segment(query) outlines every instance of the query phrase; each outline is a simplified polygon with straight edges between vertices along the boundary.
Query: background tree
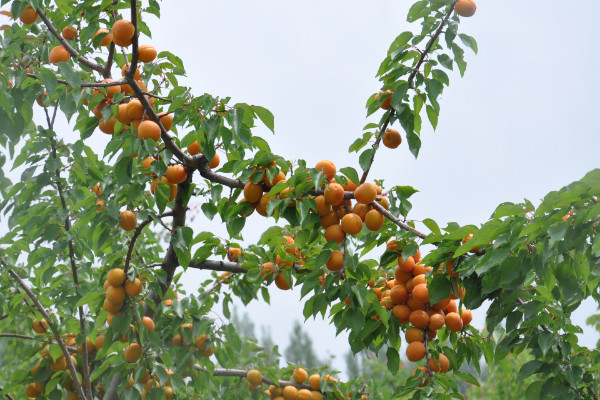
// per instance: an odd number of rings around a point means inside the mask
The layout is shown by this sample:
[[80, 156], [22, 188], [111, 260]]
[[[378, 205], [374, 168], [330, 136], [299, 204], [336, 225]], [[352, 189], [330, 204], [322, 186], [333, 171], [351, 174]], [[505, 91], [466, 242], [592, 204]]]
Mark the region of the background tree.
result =
[[[0, 174], [1, 209], [11, 230], [1, 238], [0, 279], [1, 337], [11, 339], [13, 364], [0, 383], [6, 397], [105, 399], [238, 398], [312, 399], [329, 398], [445, 398], [462, 396], [457, 382], [479, 383], [463, 366], [472, 365], [479, 373], [482, 356], [490, 366], [525, 351], [533, 357], [519, 368], [518, 379], [530, 379], [525, 392], [529, 398], [598, 398], [598, 350], [580, 347], [569, 315], [588, 297], [598, 301], [600, 276], [597, 229], [600, 171], [594, 169], [579, 181], [547, 195], [538, 207], [529, 201], [501, 204], [481, 226], [450, 224], [442, 230], [432, 218], [422, 221], [429, 233], [422, 233], [408, 217], [415, 188], [382, 182], [369, 175], [381, 145], [393, 149], [404, 143], [418, 157], [424, 116], [436, 128], [443, 89], [449, 85], [448, 69], [466, 70], [465, 47], [478, 52], [475, 39], [459, 31], [460, 18], [474, 15], [477, 6], [470, 0], [421, 0], [411, 5], [407, 21], [420, 23], [420, 30], [403, 32], [394, 40], [377, 73], [382, 87], [367, 100], [369, 122], [348, 150], [358, 153], [358, 167], [338, 167], [328, 159], [311, 166], [301, 159], [293, 162], [273, 154], [266, 140], [252, 133], [259, 122], [274, 131], [273, 116], [267, 109], [207, 94], [200, 95], [178, 83], [186, 68], [176, 55], [139, 42], [152, 33], [145, 16], [160, 15], [159, 2], [86, 1], [5, 1], [16, 21], [4, 29], [0, 61], [0, 144], [5, 148], [0, 164], [23, 169], [18, 182]], [[233, 295], [246, 304], [260, 298], [268, 302], [273, 284], [282, 291], [298, 286], [304, 299], [304, 317], [327, 316], [339, 331], [348, 331], [351, 351], [380, 353], [390, 374], [399, 374], [401, 353], [418, 367], [398, 383], [358, 376], [342, 383], [326, 368], [281, 367], [255, 341], [242, 338], [228, 320]], [[189, 223], [190, 199], [201, 200], [201, 211], [211, 220], [217, 216], [228, 229], [229, 238], [190, 228]], [[254, 212], [275, 222], [254, 244], [241, 245], [248, 218]], [[215, 271], [196, 294], [185, 294], [180, 284], [189, 268]], [[486, 321], [488, 334], [471, 327], [471, 310], [490, 300]], [[60, 110], [81, 136], [69, 143], [54, 124]], [[105, 149], [91, 148], [86, 141], [92, 134], [112, 135]], [[32, 119], [34, 107], [44, 110], [45, 125], [36, 125]], [[211, 311], [221, 303], [225, 320]], [[372, 254], [377, 247], [386, 249], [381, 256]]]

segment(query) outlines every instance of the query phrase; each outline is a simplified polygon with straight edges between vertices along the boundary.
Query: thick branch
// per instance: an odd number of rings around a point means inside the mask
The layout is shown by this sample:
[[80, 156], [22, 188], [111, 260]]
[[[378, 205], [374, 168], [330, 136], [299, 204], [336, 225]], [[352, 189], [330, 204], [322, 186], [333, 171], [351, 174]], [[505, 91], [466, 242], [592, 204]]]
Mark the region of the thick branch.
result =
[[110, 45], [109, 52], [105, 68], [104, 69], [103, 75], [104, 79], [111, 78], [111, 71], [114, 58], [115, 48], [115, 44], [113, 40]]
[[245, 268], [241, 268], [239, 263], [234, 262], [211, 260], [205, 260], [198, 263], [192, 261], [189, 266], [191, 268], [204, 270], [223, 271], [233, 273], [245, 273], [249, 271]]
[[78, 395], [82, 399], [93, 400], [89, 398], [84, 394], [83, 389], [79, 380], [76, 369], [72, 360], [70, 354], [57, 329], [54, 323], [49, 315], [41, 304], [38, 299], [25, 283], [12, 269], [8, 269], [8, 273], [15, 279], [35, 304], [39, 311], [44, 317], [54, 335], [56, 341], [61, 348], [64, 357], [71, 374], [72, 380]]
[[[233, 369], [215, 368], [213, 372], [212, 371], [212, 376], [233, 377], [247, 378], [248, 371], [240, 369]], [[279, 380], [275, 382], [264, 376], [262, 378], [262, 382], [268, 385], [273, 385], [281, 387], [288, 386], [293, 386], [300, 389], [307, 389], [313, 391], [321, 391], [313, 389], [308, 385], [304, 384], [300, 384], [294, 381]], [[209, 374], [211, 372], [197, 364], [194, 364], [193, 368], [198, 371]]]
[[77, 59], [80, 63], [86, 66], [91, 69], [96, 71], [102, 74], [104, 71], [104, 66], [96, 62], [90, 60], [85, 57], [80, 55], [78, 51], [69, 44], [60, 34], [56, 29], [52, 23], [42, 9], [38, 7], [36, 11], [47, 27], [48, 29], [65, 48], [73, 58]]

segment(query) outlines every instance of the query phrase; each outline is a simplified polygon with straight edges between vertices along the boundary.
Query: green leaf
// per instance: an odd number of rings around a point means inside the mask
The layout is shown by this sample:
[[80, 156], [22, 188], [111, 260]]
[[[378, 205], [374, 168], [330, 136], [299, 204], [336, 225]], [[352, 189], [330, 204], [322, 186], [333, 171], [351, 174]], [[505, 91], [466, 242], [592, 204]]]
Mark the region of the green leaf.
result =
[[424, 17], [428, 15], [430, 11], [427, 6], [428, 6], [428, 0], [422, 0], [413, 4], [409, 10], [407, 17], [407, 22], [414, 22], [418, 19]]
[[63, 62], [59, 62], [58, 65], [58, 69], [60, 73], [67, 81], [73, 88], [79, 88], [81, 84], [81, 77], [79, 73], [71, 64]]
[[540, 369], [543, 364], [541, 361], [535, 360], [531, 360], [522, 366], [519, 372], [518, 379], [521, 380], [526, 378], [535, 373]]
[[441, 235], [441, 231], [438, 224], [432, 219], [428, 218], [426, 218], [423, 222], [433, 233], [437, 235]]
[[133, 162], [131, 157], [125, 156], [118, 161], [114, 168], [115, 174], [119, 185], [124, 185], [128, 183], [132, 179]]
[[452, 292], [452, 286], [450, 282], [444, 274], [436, 274], [427, 286], [429, 291], [430, 299], [430, 303], [434, 304], [448, 297]]
[[427, 105], [426, 108], [427, 115], [430, 122], [434, 130], [436, 130], [438, 122], [439, 113], [435, 108], [430, 105]]
[[415, 156], [413, 157], [417, 158], [421, 147], [421, 139], [415, 132], [411, 131], [410, 132], [406, 132], [407, 134], [407, 140], [411, 153]]
[[340, 169], [340, 172], [344, 174], [348, 179], [356, 184], [358, 184], [360, 181], [359, 175], [355, 169], [350, 167], [345, 167]]
[[450, 70], [453, 70], [453, 61], [451, 57], [445, 54], [439, 54], [437, 58], [441, 65]]
[[259, 106], [251, 106], [251, 107], [256, 114], [267, 127], [274, 133], [274, 117], [272, 113], [267, 109], [263, 107]]
[[359, 164], [364, 171], [368, 170], [370, 168], [372, 159], [375, 153], [375, 149], [368, 149], [361, 153], [361, 154], [359, 158]]
[[392, 347], [388, 347], [386, 354], [387, 362], [387, 367], [390, 372], [394, 375], [396, 375], [399, 369], [400, 362], [399, 353], [396, 349]]
[[39, 72], [41, 76], [42, 81], [46, 89], [48, 96], [52, 96], [56, 89], [58, 85], [57, 78], [55, 73], [47, 69], [40, 69]]
[[458, 35], [461, 40], [465, 45], [473, 50], [476, 55], [478, 52], [478, 46], [476, 40], [472, 37], [468, 35], [462, 33]]

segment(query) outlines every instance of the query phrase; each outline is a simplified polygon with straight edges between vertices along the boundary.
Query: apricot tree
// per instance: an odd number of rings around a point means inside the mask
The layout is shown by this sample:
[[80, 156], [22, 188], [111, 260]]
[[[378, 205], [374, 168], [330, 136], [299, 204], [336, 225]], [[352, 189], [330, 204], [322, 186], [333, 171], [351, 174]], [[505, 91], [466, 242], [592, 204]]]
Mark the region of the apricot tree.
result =
[[[490, 219], [479, 226], [450, 224], [442, 230], [432, 219], [425, 220], [426, 234], [407, 221], [413, 187], [385, 185], [369, 175], [382, 144], [391, 149], [406, 145], [417, 158], [424, 115], [435, 129], [440, 109], [438, 98], [450, 81], [446, 70], [466, 71], [465, 48], [478, 52], [475, 39], [459, 31], [460, 18], [476, 14], [473, 0], [419, 0], [410, 9], [407, 22], [420, 24], [420, 32], [404, 31], [393, 41], [377, 73], [382, 84], [367, 101], [368, 123], [348, 151], [359, 153], [357, 166], [339, 167], [327, 159], [313, 166], [300, 159], [293, 163], [273, 153], [265, 140], [252, 132], [257, 123], [274, 130], [273, 116], [267, 109], [208, 94], [198, 95], [177, 81], [186, 71], [178, 56], [142, 43], [151, 31], [145, 17], [161, 14], [158, 1], [2, 0], [10, 6], [0, 45], [0, 123], [1, 165], [22, 170], [20, 181], [13, 182], [0, 171], [1, 208], [10, 231], [0, 239], [0, 337], [10, 341], [10, 367], [0, 375], [1, 393], [8, 398], [90, 399], [238, 398], [317, 399], [462, 398], [456, 382], [479, 383], [460, 366], [498, 363], [511, 354], [529, 353], [530, 359], [518, 370], [518, 379], [528, 378], [527, 398], [598, 398], [599, 351], [579, 346], [570, 315], [587, 297], [599, 298], [600, 267], [598, 230], [600, 171], [592, 171], [579, 181], [547, 195], [538, 207], [529, 202], [500, 204]], [[387, 369], [397, 374], [401, 358], [417, 363], [412, 375], [394, 386], [357, 377], [342, 383], [326, 370], [306, 369], [301, 365], [279, 368], [261, 348], [240, 338], [231, 325], [212, 318], [211, 311], [222, 298], [226, 317], [231, 292], [245, 302], [269, 299], [270, 290], [289, 290], [294, 286], [302, 292], [305, 318], [321, 314], [331, 319], [338, 331], [348, 331], [352, 351], [386, 349]], [[189, 226], [190, 199], [200, 199], [202, 212], [211, 220], [218, 216], [231, 236], [224, 240], [208, 230], [197, 232]], [[214, 271], [196, 295], [177, 296], [177, 280], [191, 268]], [[255, 244], [240, 245], [249, 218], [268, 218], [274, 223]], [[57, 112], [64, 113], [80, 136], [70, 143], [55, 128]], [[471, 326], [472, 312], [490, 299], [484, 333]], [[106, 133], [112, 137], [105, 149], [91, 148], [88, 138]], [[33, 111], [45, 114], [45, 125], [34, 124]], [[419, 246], [431, 245], [427, 255]]]

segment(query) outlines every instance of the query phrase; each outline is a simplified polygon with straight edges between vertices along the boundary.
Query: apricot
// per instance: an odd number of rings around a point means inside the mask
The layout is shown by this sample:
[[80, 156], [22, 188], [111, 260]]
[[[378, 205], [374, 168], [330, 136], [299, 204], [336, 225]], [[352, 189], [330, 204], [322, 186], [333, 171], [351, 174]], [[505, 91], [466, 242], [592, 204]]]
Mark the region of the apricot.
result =
[[326, 203], [335, 206], [342, 204], [344, 196], [344, 190], [342, 186], [336, 183], [330, 183], [324, 192], [324, 196]]
[[410, 315], [409, 320], [412, 325], [417, 328], [422, 328], [426, 327], [429, 323], [429, 315], [423, 310], [414, 310], [416, 311], [412, 311]]
[[326, 228], [325, 232], [324, 233], [325, 239], [328, 241], [334, 241], [339, 244], [343, 242], [345, 238], [345, 234], [343, 229], [341, 225], [335, 224]]
[[408, 299], [408, 292], [405, 286], [403, 285], [396, 285], [391, 289], [390, 296], [394, 304], [401, 304], [405, 303]]
[[100, 47], [104, 47], [109, 45], [113, 40], [113, 38], [108, 29], [102, 28], [101, 28], [92, 36], [92, 40], [93, 39], [100, 35], [105, 35], [99, 45]]
[[371, 210], [366, 213], [364, 220], [366, 227], [371, 231], [377, 231], [383, 227], [385, 220], [384, 216], [379, 211], [375, 210]]
[[329, 180], [333, 179], [337, 171], [335, 164], [332, 161], [328, 160], [323, 160], [318, 162], [315, 166], [316, 169], [323, 172], [323, 173], [327, 178]]
[[390, 90], [386, 90], [385, 92], [381, 90], [375, 95], [375, 100], [379, 101], [381, 96], [382, 97], [386, 97], [383, 101], [381, 108], [385, 110], [389, 110], [391, 107], [391, 101], [393, 92]]
[[178, 184], [184, 182], [187, 178], [187, 174], [186, 170], [183, 166], [179, 165], [173, 165], [169, 166], [168, 165], [165, 175], [169, 182], [173, 184]]
[[350, 235], [355, 235], [361, 232], [363, 223], [362, 224], [362, 220], [359, 215], [352, 213], [344, 215], [341, 221], [341, 227], [344, 232]]
[[103, 133], [110, 134], [114, 134], [115, 127], [117, 120], [114, 116], [112, 116], [105, 122], [103, 118], [102, 117], [99, 121], [99, 128]]
[[122, 103], [124, 104], [119, 104], [118, 109], [118, 113], [116, 117], [118, 121], [126, 125], [130, 124], [133, 120], [133, 118], [131, 118], [127, 112], [127, 109], [128, 103]]
[[160, 128], [158, 124], [152, 121], [147, 120], [141, 122], [138, 128], [138, 136], [145, 139], [151, 139], [157, 142], [161, 136], [161, 132]]
[[153, 45], [141, 45], [138, 49], [138, 60], [144, 62], [149, 63], [153, 61], [157, 56], [157, 52]]
[[321, 386], [320, 381], [321, 383], [321, 379], [319, 374], [313, 374], [308, 378], [308, 382], [310, 387], [315, 390], [319, 390]]
[[137, 221], [135, 215], [132, 211], [127, 210], [125, 211], [120, 212], [119, 217], [120, 215], [120, 221], [119, 223], [120, 227], [126, 231], [131, 231], [135, 229], [137, 225]]
[[[392, 311], [393, 315], [397, 318], [403, 323], [407, 323], [409, 322], [409, 318], [411, 311], [409, 307], [403, 304], [396, 304], [392, 309]], [[392, 300], [393, 302], [393, 297]]]
[[123, 286], [115, 286], [109, 285], [109, 286], [106, 291], [106, 299], [115, 305], [122, 305], [125, 299], [126, 294], [125, 290]]
[[135, 28], [132, 22], [128, 20], [122, 19], [117, 21], [113, 24], [112, 29], [113, 40], [115, 44], [124, 47], [131, 45], [133, 37], [135, 33]]
[[78, 32], [76, 28], [73, 26], [68, 26], [63, 28], [61, 33], [62, 33], [63, 38], [67, 40], [71, 40], [77, 37], [78, 36]]
[[57, 46], [50, 51], [49, 56], [49, 62], [56, 65], [60, 62], [67, 62], [70, 58], [70, 54], [66, 49], [64, 46]]
[[[419, 300], [423, 301], [424, 302], [429, 302], [429, 296], [428, 289], [426, 283], [421, 283], [417, 285], [416, 284], [412, 291], [412, 295]], [[419, 275], [422, 276], [424, 275]]]
[[134, 363], [138, 361], [141, 357], [143, 352], [142, 347], [137, 343], [131, 343], [131, 344], [127, 346], [125, 352], [125, 356], [126, 360], [130, 363]]
[[275, 283], [278, 288], [282, 290], [288, 290], [291, 288], [291, 284], [293, 284], [290, 277], [290, 282], [288, 282], [286, 278], [282, 272], [281, 272], [276, 276], [275, 281]]
[[354, 192], [354, 196], [357, 202], [363, 204], [369, 204], [376, 200], [375, 199], [377, 195], [377, 188], [375, 184], [371, 183], [362, 183]]
[[338, 271], [342, 269], [344, 265], [343, 261], [344, 255], [341, 251], [338, 250], [334, 250], [326, 263], [326, 267], [331, 271]]
[[462, 314], [461, 318], [463, 323], [463, 325], [469, 325], [472, 320], [472, 314], [471, 310], [463, 308], [462, 310]]
[[19, 17], [19, 18], [23, 24], [28, 25], [33, 24], [37, 19], [39, 15], [38, 14], [32, 7], [28, 6], [26, 6], [23, 10]]
[[441, 373], [448, 371], [449, 367], [449, 360], [445, 355], [440, 353], [438, 359], [437, 357], [437, 361], [433, 356], [429, 359], [429, 365], [430, 369], [434, 372]]
[[382, 138], [383, 145], [389, 148], [394, 149], [398, 147], [401, 144], [402, 140], [400, 133], [396, 130], [392, 129], [387, 129], [384, 134]]
[[446, 315], [445, 320], [446, 327], [451, 331], [454, 332], [458, 332], [462, 330], [463, 326], [463, 322], [459, 314], [455, 312], [451, 312]]
[[339, 219], [336, 212], [332, 211], [327, 214], [321, 217], [321, 225], [324, 229], [332, 225], [338, 224], [339, 223]]
[[128, 279], [125, 283], [125, 290], [128, 296], [133, 297], [137, 296], [137, 295], [141, 294], [143, 287], [140, 279], [136, 278], [135, 277], [133, 283], [129, 280]]
[[308, 379], [308, 375], [306, 370], [302, 368], [299, 368], [295, 369], [292, 375], [293, 378], [297, 383], [302, 384]]
[[424, 358], [426, 353], [426, 349], [423, 343], [419, 341], [414, 341], [408, 345], [406, 351], [407, 359], [412, 362], [417, 362]]
[[126, 275], [123, 269], [119, 268], [112, 268], [107, 274], [107, 280], [109, 284], [109, 285], [119, 287], [117, 286], [121, 286], [124, 283], [126, 279]]
[[331, 205], [327, 203], [324, 196], [322, 195], [321, 195], [314, 198], [317, 208], [317, 214], [322, 217], [326, 215], [332, 211]]
[[247, 379], [252, 385], [257, 386], [261, 384], [262, 382], [262, 373], [258, 370], [254, 369], [247, 372]]
[[159, 119], [164, 128], [167, 132], [171, 130], [173, 125], [174, 116], [175, 115], [171, 113], [165, 114], [167, 113], [162, 113], [158, 114]]
[[456, 3], [455, 8], [457, 14], [463, 17], [470, 17], [474, 15], [476, 11], [476, 5], [474, 1], [472, 0], [460, 0]]
[[[251, 203], [255, 203], [259, 202], [263, 194], [263, 190], [261, 185], [252, 182], [248, 182], [244, 187], [244, 197], [247, 201]], [[188, 149], [189, 152], [189, 146]]]

